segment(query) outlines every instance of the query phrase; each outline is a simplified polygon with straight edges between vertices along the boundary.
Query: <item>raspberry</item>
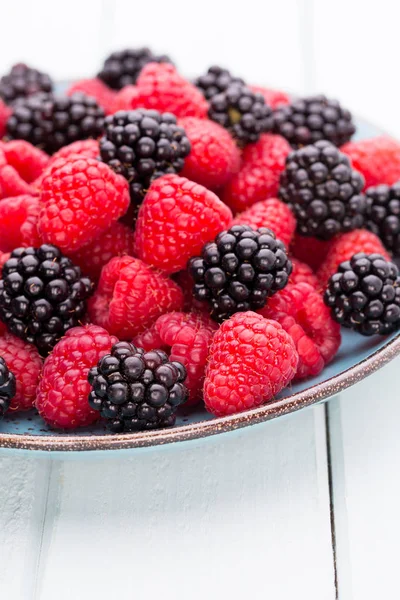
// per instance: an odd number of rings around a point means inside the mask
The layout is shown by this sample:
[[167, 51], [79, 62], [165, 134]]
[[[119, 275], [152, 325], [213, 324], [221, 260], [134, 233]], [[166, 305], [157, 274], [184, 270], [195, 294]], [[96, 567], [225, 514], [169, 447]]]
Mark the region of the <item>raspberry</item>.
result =
[[396, 258], [400, 256], [400, 181], [390, 186], [383, 184], [366, 190], [367, 206], [367, 219], [366, 226], [369, 230], [378, 235], [384, 244], [393, 254]]
[[[89, 276], [94, 282], [99, 279], [103, 266], [110, 261], [113, 257], [133, 254], [134, 238], [134, 233], [130, 228], [120, 222], [116, 222], [107, 230], [96, 238], [93, 242], [74, 253], [68, 253], [68, 255], [74, 263], [80, 267], [83, 273]], [[1, 202], [0, 204], [0, 212], [1, 210]]]
[[111, 351], [111, 347], [117, 342], [116, 338], [100, 327], [91, 325], [70, 329], [56, 346], [51, 354], [45, 360], [37, 394], [36, 407], [42, 417], [52, 428], [73, 429], [91, 424], [99, 418], [100, 414], [89, 406], [88, 399], [90, 388], [88, 377], [90, 368], [97, 363], [99, 359]]
[[110, 332], [122, 339], [131, 339], [140, 332], [151, 326], [156, 319], [164, 313], [176, 310], [181, 310], [183, 303], [183, 294], [178, 285], [163, 274], [153, 270], [140, 260], [128, 256], [112, 258], [103, 268], [97, 290], [89, 304], [89, 314], [91, 321], [104, 327]]
[[6, 126], [8, 119], [12, 113], [12, 111], [0, 98], [0, 140], [5, 135], [6, 131]]
[[293, 256], [299, 260], [309, 265], [313, 271], [317, 270], [324, 260], [332, 244], [332, 241], [319, 240], [319, 239], [311, 237], [305, 237], [295, 233], [290, 249]]
[[294, 285], [300, 283], [306, 283], [310, 285], [317, 290], [321, 287], [318, 279], [315, 273], [308, 264], [302, 262], [295, 258], [291, 258], [292, 266], [293, 268], [292, 273], [289, 279], [289, 284]]
[[128, 210], [130, 200], [127, 181], [120, 175], [115, 174], [107, 165], [94, 159], [73, 155], [67, 159], [59, 159], [53, 166], [43, 181], [40, 197], [41, 209], [39, 220], [39, 232], [44, 241], [53, 243], [63, 250], [75, 251], [90, 243]]
[[121, 89], [128, 85], [136, 83], [138, 77], [144, 66], [151, 62], [154, 63], [172, 63], [167, 55], [156, 56], [149, 48], [139, 48], [137, 49], [127, 49], [120, 51], [114, 52], [106, 58], [102, 69], [98, 76], [98, 78], [111, 88], [117, 90]]
[[12, 399], [16, 392], [16, 382], [14, 374], [10, 371], [8, 367], [4, 358], [0, 357], [0, 418], [2, 418], [9, 407]]
[[187, 374], [185, 384], [189, 392], [189, 398], [186, 404], [187, 406], [196, 404], [202, 397], [203, 384], [207, 359], [212, 338], [218, 326], [206, 315], [191, 313], [173, 312], [162, 315], [149, 329], [134, 338], [134, 343], [147, 351], [157, 348], [166, 351], [171, 361], [177, 361], [185, 366]]
[[201, 91], [207, 100], [209, 100], [216, 95], [226, 90], [231, 84], [239, 84], [244, 85], [243, 79], [235, 77], [227, 70], [215, 65], [209, 68], [206, 74], [200, 76], [195, 79], [194, 83]]
[[147, 430], [171, 426], [175, 423], [177, 407], [186, 401], [188, 393], [185, 385], [186, 371], [180, 362], [171, 362], [163, 351], [157, 350], [146, 352], [127, 342], [120, 342], [113, 346], [111, 353], [100, 359], [97, 366], [90, 370], [88, 379], [93, 389], [89, 397], [89, 405], [100, 413], [108, 421], [112, 432]]
[[391, 185], [400, 179], [400, 143], [396, 140], [388, 136], [384, 135], [373, 138], [345, 144], [340, 150], [350, 158], [353, 168], [360, 172], [364, 176], [365, 182], [365, 188], [381, 184]]
[[285, 167], [285, 160], [291, 149], [287, 141], [279, 135], [264, 134], [256, 144], [249, 145], [244, 149], [242, 157], [242, 166], [240, 170], [224, 188], [222, 199], [235, 212], [241, 212], [255, 203], [270, 197], [276, 197], [278, 193], [280, 175]]
[[250, 88], [253, 92], [260, 93], [262, 94], [266, 102], [273, 110], [283, 105], [287, 105], [290, 103], [290, 99], [289, 95], [282, 91], [258, 86], [251, 85]]
[[26, 194], [31, 195], [35, 195], [36, 191], [33, 186], [24, 181], [24, 180], [13, 166], [9, 165], [6, 158], [3, 148], [0, 145], [0, 200], [4, 198]]
[[290, 285], [270, 299], [266, 307], [259, 311], [265, 318], [274, 319], [279, 322], [282, 326], [292, 337], [299, 355], [299, 361], [295, 379], [301, 379], [319, 374], [333, 358], [339, 349], [341, 340], [340, 327], [331, 317], [329, 311], [325, 305], [322, 297], [309, 283], [299, 283], [295, 285]]
[[349, 260], [356, 252], [363, 252], [366, 254], [381, 254], [385, 259], [390, 260], [390, 256], [385, 249], [380, 240], [375, 234], [366, 230], [355, 230], [355, 231], [340, 235], [331, 243], [330, 248], [325, 258], [317, 272], [317, 276], [322, 287], [326, 286], [331, 275], [335, 273], [341, 263]]
[[40, 209], [39, 198], [27, 195], [22, 195], [4, 199], [0, 203], [0, 249], [4, 252], [9, 252], [18, 247], [23, 246], [40, 246], [40, 241], [37, 229], [37, 225]]
[[77, 81], [69, 87], [66, 93], [67, 96], [71, 96], [78, 92], [95, 99], [98, 105], [104, 110], [105, 114], [111, 114], [115, 100], [115, 92], [106, 85], [99, 78], [94, 78], [92, 79], [86, 79]]
[[176, 272], [184, 268], [191, 257], [199, 252], [205, 243], [214, 238], [217, 233], [229, 226], [232, 218], [231, 212], [227, 206], [223, 204], [215, 194], [202, 186], [182, 177], [172, 174], [161, 177], [153, 182], [139, 211], [135, 234], [135, 249], [136, 255], [150, 265], [161, 269], [169, 273]]
[[31, 409], [34, 405], [36, 396], [36, 392], [42, 367], [42, 360], [35, 346], [34, 346], [8, 333], [0, 338], [0, 355], [6, 362], [8, 367], [16, 379], [16, 393], [10, 404], [9, 411], [22, 411]]
[[184, 128], [191, 145], [190, 154], [186, 157], [184, 166], [181, 175], [212, 190], [223, 187], [239, 169], [241, 161], [240, 151], [228, 131], [216, 123], [208, 120], [191, 117], [187, 117], [179, 120], [179, 125]]
[[280, 239], [288, 248], [294, 234], [296, 226], [296, 221], [291, 211], [286, 204], [275, 198], [270, 198], [256, 203], [246, 210], [235, 217], [232, 223], [233, 225], [240, 224], [244, 224], [249, 225], [255, 229], [262, 227], [266, 227], [272, 230], [277, 238]]
[[0, 96], [6, 104], [12, 104], [20, 98], [24, 98], [40, 92], [48, 93], [52, 91], [53, 84], [51, 79], [48, 75], [21, 63], [13, 65], [10, 71], [0, 79]]
[[251, 312], [238, 313], [223, 323], [215, 334], [211, 345], [204, 386], [204, 399], [207, 410], [218, 416], [227, 415], [256, 407], [273, 399], [293, 378], [296, 372], [298, 357], [293, 340], [277, 322], [265, 319], [261, 315]]
[[162, 113], [168, 112], [172, 113], [178, 118], [189, 116], [205, 118], [207, 114], [208, 104], [199, 90], [192, 84], [181, 76], [171, 64], [148, 63], [142, 70], [138, 78], [136, 87], [132, 86], [124, 90], [117, 96], [116, 103], [117, 109], [128, 110], [140, 108], [154, 109]]
[[7, 163], [14, 168], [23, 180], [29, 184], [38, 178], [47, 166], [49, 162], [50, 158], [46, 153], [27, 142], [23, 140], [16, 140], [5, 143], [0, 142], [0, 146], [4, 153]]
[[193, 294], [194, 281], [188, 270], [183, 270], [172, 275], [173, 280], [179, 285], [183, 292], [184, 298], [184, 302], [183, 309], [188, 312], [192, 311], [198, 313], [203, 313], [208, 315], [210, 311], [209, 305], [207, 302], [203, 302], [196, 299]]

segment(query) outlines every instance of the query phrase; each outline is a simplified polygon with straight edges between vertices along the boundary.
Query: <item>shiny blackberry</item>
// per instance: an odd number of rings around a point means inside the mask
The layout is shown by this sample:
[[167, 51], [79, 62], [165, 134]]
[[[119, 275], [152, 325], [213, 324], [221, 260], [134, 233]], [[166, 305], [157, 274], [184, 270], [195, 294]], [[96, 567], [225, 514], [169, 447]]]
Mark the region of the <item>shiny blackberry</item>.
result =
[[148, 48], [141, 48], [137, 49], [127, 49], [120, 51], [114, 52], [106, 58], [102, 69], [98, 74], [98, 78], [100, 79], [112, 89], [121, 90], [124, 86], [135, 84], [140, 72], [145, 65], [151, 62], [168, 63], [172, 62], [168, 56], [164, 55], [156, 55]]
[[243, 85], [237, 84], [232, 84], [224, 91], [215, 95], [210, 99], [208, 115], [210, 119], [215, 121], [227, 129], [241, 146], [258, 141], [262, 133], [270, 131], [273, 125], [271, 108], [266, 104], [263, 95], [257, 92], [252, 91]]
[[350, 140], [355, 131], [355, 126], [350, 112], [342, 107], [338, 101], [326, 98], [323, 94], [294, 100], [291, 104], [279, 107], [273, 113], [273, 131], [285, 137], [295, 149], [321, 140], [326, 140], [338, 147]]
[[67, 330], [80, 324], [86, 310], [86, 300], [92, 292], [93, 287], [90, 279], [81, 276], [80, 268], [74, 265], [70, 259], [62, 255], [61, 251], [55, 246], [45, 244], [37, 248], [16, 248], [2, 268], [2, 278], [0, 282], [0, 318], [13, 334], [36, 345], [43, 355], [49, 353], [54, 346]]
[[30, 96], [40, 92], [50, 93], [53, 88], [53, 83], [51, 79], [48, 75], [19, 62], [12, 67], [9, 73], [3, 76], [0, 80], [0, 97], [6, 104], [11, 105], [18, 99]]
[[172, 426], [175, 422], [177, 408], [188, 399], [188, 391], [184, 384], [186, 377], [186, 370], [181, 363], [169, 361], [168, 356], [162, 350], [154, 350], [147, 352], [127, 342], [119, 342], [113, 346], [110, 354], [103, 357], [96, 366], [90, 370], [88, 378], [92, 390], [89, 396], [89, 403], [92, 409], [99, 411], [108, 422], [111, 430], [115, 432], [147, 430]]
[[62, 147], [75, 141], [90, 138], [98, 139], [103, 132], [104, 120], [104, 110], [98, 106], [96, 100], [78, 92], [69, 97], [57, 97], [47, 94], [37, 94], [16, 102], [12, 113], [7, 122], [7, 138], [12, 139], [23, 139], [51, 154], [57, 151]]
[[366, 203], [365, 195], [361, 191], [364, 184], [364, 177], [352, 168], [349, 158], [338, 150], [334, 145], [327, 141], [322, 140], [291, 152], [287, 157], [285, 170], [281, 173], [279, 194], [280, 198], [289, 205], [297, 220], [297, 229], [300, 234], [306, 236], [312, 236], [325, 240], [329, 239], [339, 233], [363, 227], [365, 219]]
[[331, 276], [324, 297], [325, 302], [331, 309], [333, 318], [343, 326], [353, 329], [366, 336], [377, 334], [386, 335], [400, 328], [400, 283], [398, 270], [395, 264], [388, 261], [378, 254], [357, 253], [348, 261], [342, 263], [335, 274]]
[[132, 203], [137, 206], [141, 203], [146, 192], [153, 180], [167, 173], [177, 173], [181, 171], [184, 165], [184, 158], [190, 153], [190, 143], [183, 128], [179, 127], [175, 116], [169, 113], [160, 113], [154, 110], [139, 109], [131, 111], [120, 111], [105, 118], [105, 134], [100, 141], [100, 151], [101, 159], [111, 167], [115, 172], [124, 176], [130, 182], [130, 192]]
[[390, 186], [383, 184], [373, 187], [367, 189], [366, 194], [367, 207], [366, 226], [369, 230], [379, 236], [386, 248], [391, 251], [395, 257], [400, 257], [400, 181]]
[[245, 85], [244, 81], [240, 78], [235, 77], [227, 70], [215, 65], [209, 68], [206, 74], [202, 75], [195, 79], [194, 83], [201, 91], [207, 100], [209, 100], [216, 95], [224, 91], [232, 84], [238, 84]]
[[205, 243], [200, 257], [194, 257], [189, 262], [189, 269], [194, 281], [193, 293], [197, 300], [210, 302], [212, 319], [222, 321], [238, 311], [256, 310], [264, 307], [269, 297], [286, 286], [292, 270], [292, 264], [287, 255], [285, 245], [277, 239], [272, 231], [266, 228], [254, 229], [247, 225], [235, 225], [228, 230], [219, 233], [214, 242]]
[[11, 372], [9, 370], [5, 360], [0, 356], [0, 418], [2, 418], [8, 409], [10, 405], [12, 399], [15, 395], [16, 391], [16, 380], [14, 374]]

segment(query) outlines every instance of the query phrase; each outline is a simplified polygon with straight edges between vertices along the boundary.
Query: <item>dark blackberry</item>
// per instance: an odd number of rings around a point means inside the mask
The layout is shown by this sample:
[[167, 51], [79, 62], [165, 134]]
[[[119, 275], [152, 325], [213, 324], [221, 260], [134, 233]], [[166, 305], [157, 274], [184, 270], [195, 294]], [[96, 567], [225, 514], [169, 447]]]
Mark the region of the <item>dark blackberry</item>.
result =
[[189, 262], [189, 269], [194, 281], [193, 293], [196, 299], [209, 302], [212, 310], [211, 317], [218, 321], [222, 321], [236, 312], [259, 309], [264, 307], [269, 297], [286, 286], [292, 270], [292, 264], [287, 255], [285, 245], [277, 239], [272, 231], [266, 228], [254, 229], [247, 225], [235, 225], [228, 230], [220, 232], [214, 242], [205, 243], [200, 257], [194, 257]]
[[400, 181], [390, 186], [383, 184], [373, 187], [368, 188], [366, 191], [367, 210], [366, 217], [366, 228], [379, 236], [386, 248], [391, 251], [395, 257], [400, 257]]
[[51, 93], [53, 87], [53, 83], [51, 79], [48, 75], [21, 63], [13, 66], [8, 74], [4, 75], [0, 80], [0, 97], [6, 104], [11, 105], [19, 98], [25, 98], [39, 92]]
[[195, 79], [194, 83], [201, 91], [207, 100], [209, 100], [216, 95], [224, 91], [232, 84], [238, 84], [245, 85], [245, 82], [241, 78], [233, 77], [229, 71], [218, 66], [211, 66], [208, 70], [206, 74], [202, 75]]
[[294, 100], [291, 104], [279, 107], [273, 113], [273, 131], [285, 137], [292, 146], [296, 148], [323, 140], [331, 141], [335, 146], [340, 146], [350, 140], [355, 131], [351, 113], [346, 109], [342, 108], [338, 101], [329, 99], [322, 95], [318, 95]]
[[92, 283], [90, 279], [81, 276], [80, 268], [74, 265], [70, 259], [62, 255], [61, 251], [55, 246], [45, 244], [37, 248], [16, 248], [2, 268], [2, 278], [0, 282], [0, 318], [13, 334], [36, 345], [42, 354], [47, 354], [67, 330], [78, 325], [85, 314], [86, 300], [92, 292]]
[[39, 94], [17, 101], [12, 114], [7, 121], [7, 138], [12, 139], [23, 139], [41, 148], [51, 155], [62, 147], [75, 141], [90, 138], [99, 138], [103, 132], [104, 120], [104, 110], [98, 106], [96, 100], [78, 92], [69, 97], [56, 97], [45, 94]]
[[333, 318], [343, 326], [353, 329], [366, 336], [377, 334], [386, 335], [400, 328], [400, 283], [398, 270], [395, 264], [388, 261], [378, 254], [357, 253], [348, 261], [342, 263], [335, 274], [331, 276], [324, 297], [325, 303], [331, 308]]
[[153, 54], [149, 48], [140, 48], [138, 49], [126, 49], [121, 51], [113, 52], [105, 61], [102, 69], [98, 74], [98, 78], [100, 79], [112, 89], [120, 90], [127, 85], [135, 84], [140, 72], [145, 65], [151, 62], [168, 63], [172, 62], [168, 56], [164, 55], [157, 56]]
[[190, 153], [190, 143], [183, 128], [178, 126], [176, 117], [169, 113], [161, 114], [154, 110], [139, 109], [131, 111], [120, 111], [105, 118], [105, 134], [100, 141], [100, 153], [102, 160], [106, 163], [116, 172], [123, 175], [130, 182], [130, 191], [132, 203], [136, 206], [140, 205], [147, 190], [153, 180], [167, 173], [178, 173], [184, 167], [184, 158]]
[[272, 130], [272, 113], [271, 109], [265, 102], [263, 95], [252, 91], [248, 88], [239, 84], [233, 84], [224, 91], [213, 96], [210, 100], [210, 104], [208, 114], [209, 117], [227, 129], [241, 146], [258, 141], [262, 133]]
[[167, 355], [162, 350], [154, 350], [147, 352], [127, 342], [119, 342], [113, 346], [111, 353], [103, 357], [96, 366], [90, 370], [88, 380], [93, 389], [89, 396], [89, 404], [94, 410], [98, 410], [109, 423], [110, 429], [115, 432], [146, 430], [171, 426], [175, 423], [177, 407], [187, 401], [188, 391], [183, 383], [186, 378], [186, 371], [183, 365], [177, 362], [170, 362]]
[[331, 238], [340, 232], [345, 232], [362, 227], [365, 219], [366, 202], [365, 195], [361, 193], [364, 183], [363, 177], [356, 171], [352, 169], [349, 158], [341, 152], [330, 142], [322, 140], [291, 152], [286, 159], [286, 167], [281, 175], [279, 194], [280, 198], [288, 204], [297, 219], [297, 229], [300, 234], [306, 236], [313, 236], [325, 240]]
[[8, 409], [10, 405], [12, 399], [15, 395], [16, 391], [16, 380], [14, 374], [10, 372], [4, 359], [0, 356], [0, 418], [2, 418]]

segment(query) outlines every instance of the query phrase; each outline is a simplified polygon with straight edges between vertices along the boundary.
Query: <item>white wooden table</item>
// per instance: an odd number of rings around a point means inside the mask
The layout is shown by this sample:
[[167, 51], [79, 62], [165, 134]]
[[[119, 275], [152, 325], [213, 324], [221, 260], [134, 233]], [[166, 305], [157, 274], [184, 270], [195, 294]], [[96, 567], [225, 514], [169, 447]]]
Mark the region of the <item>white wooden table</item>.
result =
[[250, 428], [201, 440], [142, 450], [59, 456], [39, 453], [0, 451], [0, 598], [5, 600], [156, 599], [177, 600], [213, 598], [293, 600], [372, 600], [398, 597], [399, 479], [400, 446], [398, 424], [400, 411], [397, 386], [400, 361], [396, 359], [382, 370], [329, 403]]

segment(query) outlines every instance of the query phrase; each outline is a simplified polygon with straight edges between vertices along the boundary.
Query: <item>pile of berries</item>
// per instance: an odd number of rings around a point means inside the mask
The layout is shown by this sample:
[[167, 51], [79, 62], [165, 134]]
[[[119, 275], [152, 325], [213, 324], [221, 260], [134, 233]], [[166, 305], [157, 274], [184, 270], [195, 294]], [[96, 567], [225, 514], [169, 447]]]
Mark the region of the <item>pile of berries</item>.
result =
[[155, 55], [148, 47], [113, 52], [96, 77], [75, 82], [63, 97], [56, 94], [50, 76], [22, 63], [0, 78], [0, 418], [8, 411], [36, 409], [50, 427], [71, 430], [103, 420], [115, 434], [173, 426], [180, 411], [202, 402], [217, 417], [253, 408], [274, 399], [291, 381], [315, 377], [334, 359], [341, 342], [341, 325], [363, 335], [387, 335], [400, 329], [400, 277], [393, 260], [400, 257], [400, 143], [386, 136], [362, 141], [350, 141], [356, 130], [350, 111], [323, 95], [293, 99], [281, 91], [258, 86], [217, 65], [190, 81], [182, 76], [167, 55]]

